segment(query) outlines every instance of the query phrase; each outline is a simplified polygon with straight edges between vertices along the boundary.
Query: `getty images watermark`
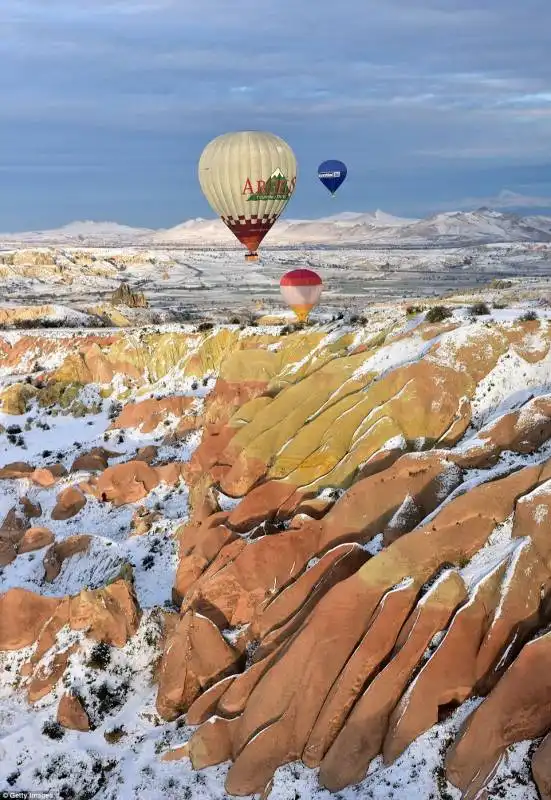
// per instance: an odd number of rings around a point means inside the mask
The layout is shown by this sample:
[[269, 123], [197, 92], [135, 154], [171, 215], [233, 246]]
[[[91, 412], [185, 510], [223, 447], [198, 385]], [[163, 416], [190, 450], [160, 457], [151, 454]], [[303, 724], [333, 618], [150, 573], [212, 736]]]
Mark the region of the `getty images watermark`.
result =
[[49, 791], [23, 791], [19, 790], [13, 791], [0, 790], [0, 800], [54, 800], [54, 794]]

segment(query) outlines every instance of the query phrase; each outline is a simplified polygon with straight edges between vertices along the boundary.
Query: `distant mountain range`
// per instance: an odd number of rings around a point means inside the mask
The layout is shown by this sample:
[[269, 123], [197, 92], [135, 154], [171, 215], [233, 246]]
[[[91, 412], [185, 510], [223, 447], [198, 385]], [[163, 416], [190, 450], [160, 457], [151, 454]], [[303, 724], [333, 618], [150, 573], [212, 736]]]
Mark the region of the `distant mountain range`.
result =
[[[481, 208], [474, 211], [452, 211], [438, 214], [422, 219], [407, 219], [396, 217], [378, 210], [373, 213], [344, 212], [336, 215], [313, 220], [281, 219], [267, 237], [264, 245], [344, 246], [351, 245], [411, 246], [514, 242], [551, 242], [551, 217], [535, 215], [527, 216]], [[14, 245], [103, 246], [153, 246], [231, 247], [238, 246], [233, 236], [220, 220], [199, 218], [187, 221], [172, 228], [159, 230], [135, 228], [110, 222], [74, 222], [59, 229], [11, 234], [0, 234], [0, 245], [7, 247]]]

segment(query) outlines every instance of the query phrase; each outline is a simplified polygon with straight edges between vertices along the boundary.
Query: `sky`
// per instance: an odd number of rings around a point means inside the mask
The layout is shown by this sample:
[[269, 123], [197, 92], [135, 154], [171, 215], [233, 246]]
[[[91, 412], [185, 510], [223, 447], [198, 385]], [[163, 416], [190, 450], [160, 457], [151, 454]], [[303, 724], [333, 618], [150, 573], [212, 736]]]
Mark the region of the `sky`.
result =
[[[401, 216], [423, 216], [440, 211], [484, 205], [551, 214], [551, 60], [549, 56], [550, 0], [318, 0], [307, 3], [290, 0], [64, 0], [14, 0], [0, 5], [0, 232], [56, 227], [74, 220], [112, 221], [143, 227], [169, 227], [189, 218], [213, 216], [197, 182], [197, 161], [205, 144], [217, 134], [233, 130], [270, 130], [287, 140], [297, 155], [299, 170], [297, 189], [286, 214], [292, 218], [313, 218], [346, 210], [369, 211], [379, 208]], [[317, 179], [317, 165], [326, 158], [340, 158], [348, 164], [349, 176], [333, 201]]]

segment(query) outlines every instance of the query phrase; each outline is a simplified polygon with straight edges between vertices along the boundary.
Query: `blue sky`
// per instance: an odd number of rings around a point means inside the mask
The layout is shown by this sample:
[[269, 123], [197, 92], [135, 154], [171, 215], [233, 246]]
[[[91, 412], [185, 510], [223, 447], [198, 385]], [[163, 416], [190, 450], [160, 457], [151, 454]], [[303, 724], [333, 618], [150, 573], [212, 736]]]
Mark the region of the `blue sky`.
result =
[[[13, 0], [0, 4], [0, 231], [54, 227], [76, 219], [114, 220], [131, 225], [166, 227], [190, 217], [212, 215], [196, 181], [196, 163], [203, 146], [214, 136], [227, 130], [266, 129], [285, 137], [299, 160], [299, 185], [287, 213], [293, 217], [314, 217], [338, 211], [383, 209], [396, 214], [420, 216], [439, 210], [488, 204], [551, 211], [551, 60], [549, 54], [550, 0], [328, 0], [303, 3], [291, 0]], [[328, 157], [347, 162], [350, 175], [333, 202], [316, 178], [317, 164]], [[525, 196], [500, 195], [504, 190]]]

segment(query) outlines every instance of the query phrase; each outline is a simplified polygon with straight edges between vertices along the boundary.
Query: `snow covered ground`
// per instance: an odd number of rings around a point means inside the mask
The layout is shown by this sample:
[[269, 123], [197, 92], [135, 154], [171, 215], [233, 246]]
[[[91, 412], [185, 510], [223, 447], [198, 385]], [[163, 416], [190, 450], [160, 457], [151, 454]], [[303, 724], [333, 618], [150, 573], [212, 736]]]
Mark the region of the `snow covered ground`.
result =
[[143, 291], [152, 308], [191, 317], [217, 315], [228, 320], [238, 312], [256, 307], [272, 313], [285, 310], [279, 292], [279, 281], [284, 272], [299, 267], [314, 269], [324, 280], [324, 291], [319, 309], [328, 313], [343, 311], [363, 312], [377, 302], [434, 297], [451, 293], [481, 291], [495, 280], [513, 280], [515, 300], [538, 292], [544, 298], [550, 298], [551, 245], [518, 244], [500, 245], [479, 245], [472, 247], [399, 249], [352, 247], [297, 248], [289, 249], [264, 248], [259, 263], [249, 264], [244, 261], [242, 249], [146, 248], [81, 248], [77, 250], [58, 246], [38, 250], [20, 249], [0, 252], [0, 288], [4, 302], [15, 304], [65, 304], [85, 310], [107, 299], [124, 279], [135, 290]]

